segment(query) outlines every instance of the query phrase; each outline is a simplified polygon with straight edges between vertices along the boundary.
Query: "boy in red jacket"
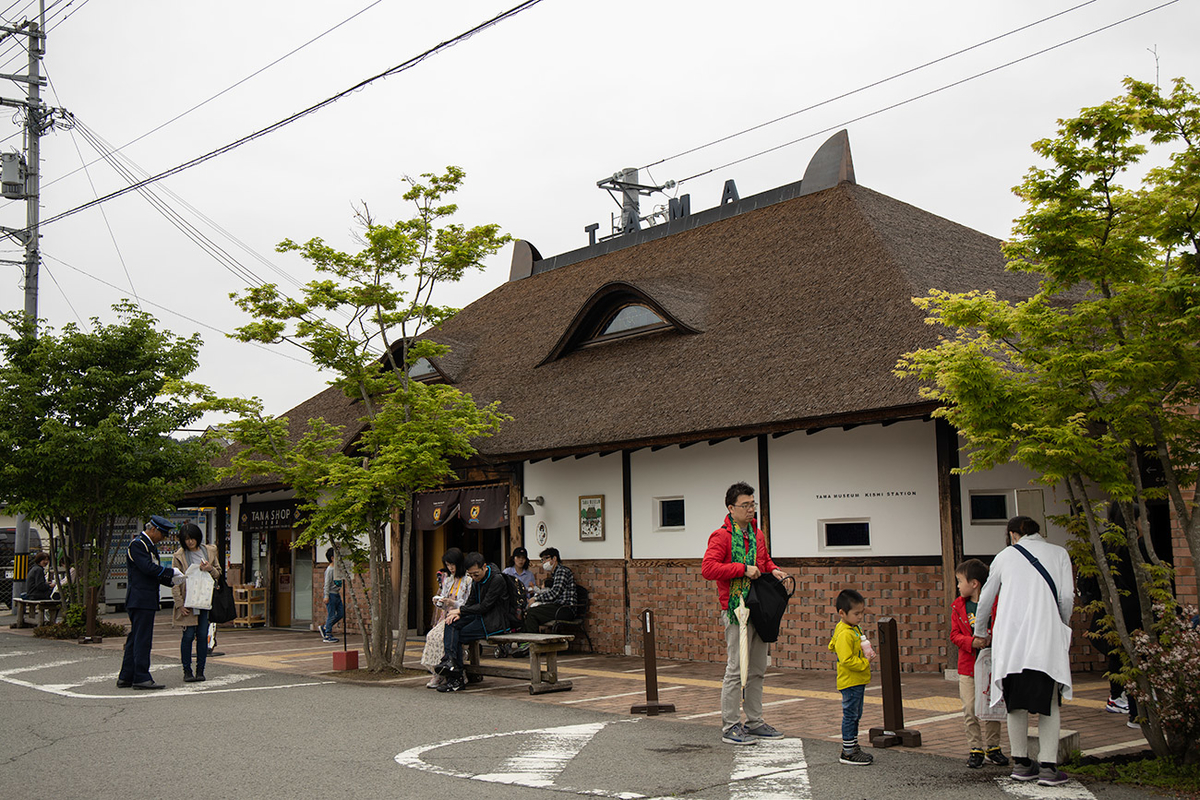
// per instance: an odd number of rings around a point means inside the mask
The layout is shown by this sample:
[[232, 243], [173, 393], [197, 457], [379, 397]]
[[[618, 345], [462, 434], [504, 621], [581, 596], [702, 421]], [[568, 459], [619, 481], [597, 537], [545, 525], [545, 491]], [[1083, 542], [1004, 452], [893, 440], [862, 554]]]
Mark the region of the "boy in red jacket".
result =
[[986, 645], [984, 640], [975, 638], [974, 632], [977, 604], [982, 586], [988, 581], [989, 568], [979, 559], [968, 559], [955, 568], [959, 595], [952, 604], [951, 640], [959, 649], [958, 667], [960, 696], [963, 706], [964, 724], [970, 752], [967, 767], [977, 769], [983, 766], [985, 758], [998, 765], [1007, 765], [1010, 761], [1003, 754], [999, 745], [1000, 725], [999, 721], [989, 721], [981, 723], [975, 713], [975, 673], [976, 651]]

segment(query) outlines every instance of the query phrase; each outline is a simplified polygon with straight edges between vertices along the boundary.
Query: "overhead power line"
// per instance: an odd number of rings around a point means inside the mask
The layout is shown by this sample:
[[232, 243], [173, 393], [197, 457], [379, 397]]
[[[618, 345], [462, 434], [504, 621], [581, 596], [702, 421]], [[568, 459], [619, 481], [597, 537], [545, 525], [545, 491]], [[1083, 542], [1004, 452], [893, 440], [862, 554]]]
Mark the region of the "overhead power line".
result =
[[[342, 27], [384, 1], [376, 0], [358, 11], [300, 45], [202, 101], [120, 146], [113, 148], [112, 152], [121, 152], [132, 145], [145, 139], [263, 73]], [[98, 158], [43, 184], [43, 188], [50, 186], [96, 163], [101, 159]]]
[[897, 102], [821, 129], [783, 143], [702, 171], [678, 180], [677, 185], [785, 148], [832, 131], [838, 130], [852, 124], [909, 104], [1031, 59], [1144, 16], [1179, 2], [1179, 0], [1169, 0], [1159, 5], [1021, 57]]
[[383, 72], [363, 80], [336, 94], [268, 126], [228, 144], [136, 183], [42, 220], [41, 225], [45, 226], [97, 205], [198, 165], [271, 133], [327, 106], [377, 81], [406, 71], [435, 55], [542, 2], [542, 0], [528, 0], [411, 58]]
[[1077, 5], [969, 46], [908, 69], [764, 122], [646, 164], [639, 169], [646, 169], [688, 155], [791, 118], [893, 81], [1029, 29], [1097, 2], [1099, 0], [1086, 0]]

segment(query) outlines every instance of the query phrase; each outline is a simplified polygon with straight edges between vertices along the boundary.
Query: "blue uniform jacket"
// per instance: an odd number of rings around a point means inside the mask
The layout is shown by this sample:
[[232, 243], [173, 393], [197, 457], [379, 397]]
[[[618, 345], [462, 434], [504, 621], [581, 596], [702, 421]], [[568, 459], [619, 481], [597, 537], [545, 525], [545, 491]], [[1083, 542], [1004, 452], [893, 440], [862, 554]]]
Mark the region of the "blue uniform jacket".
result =
[[144, 532], [138, 534], [131, 542], [127, 551], [127, 573], [128, 579], [126, 601], [126, 607], [133, 609], [150, 609], [157, 610], [160, 606], [160, 598], [159, 585], [170, 586], [174, 573], [173, 569], [162, 565], [156, 546]]

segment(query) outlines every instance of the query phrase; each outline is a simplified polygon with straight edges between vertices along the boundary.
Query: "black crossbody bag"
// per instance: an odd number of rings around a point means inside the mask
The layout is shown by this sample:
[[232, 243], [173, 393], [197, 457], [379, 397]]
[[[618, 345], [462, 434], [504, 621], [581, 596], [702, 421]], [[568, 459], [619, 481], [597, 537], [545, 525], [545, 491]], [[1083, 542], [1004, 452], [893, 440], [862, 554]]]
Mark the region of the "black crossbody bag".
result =
[[1052, 593], [1056, 606], [1060, 603], [1056, 585], [1049, 573], [1039, 560], [1027, 550], [1017, 543], [1012, 546], [1017, 550], [1033, 565], [1046, 581]]

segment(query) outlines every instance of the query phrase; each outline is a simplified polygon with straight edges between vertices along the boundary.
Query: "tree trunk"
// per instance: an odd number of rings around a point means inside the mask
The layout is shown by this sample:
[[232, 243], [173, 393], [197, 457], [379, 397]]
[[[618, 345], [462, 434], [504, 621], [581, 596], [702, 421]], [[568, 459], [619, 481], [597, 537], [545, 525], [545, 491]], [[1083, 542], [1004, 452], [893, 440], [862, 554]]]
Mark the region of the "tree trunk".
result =
[[[412, 542], [412, 515], [406, 510], [404, 514], [403, 531], [400, 550], [392, 555], [401, 560], [401, 566], [398, 610], [400, 637], [400, 641], [397, 654], [392, 664], [397, 668], [402, 670], [407, 636], [407, 626], [411, 579], [410, 557]], [[411, 498], [411, 493], [406, 493], [407, 497]]]

